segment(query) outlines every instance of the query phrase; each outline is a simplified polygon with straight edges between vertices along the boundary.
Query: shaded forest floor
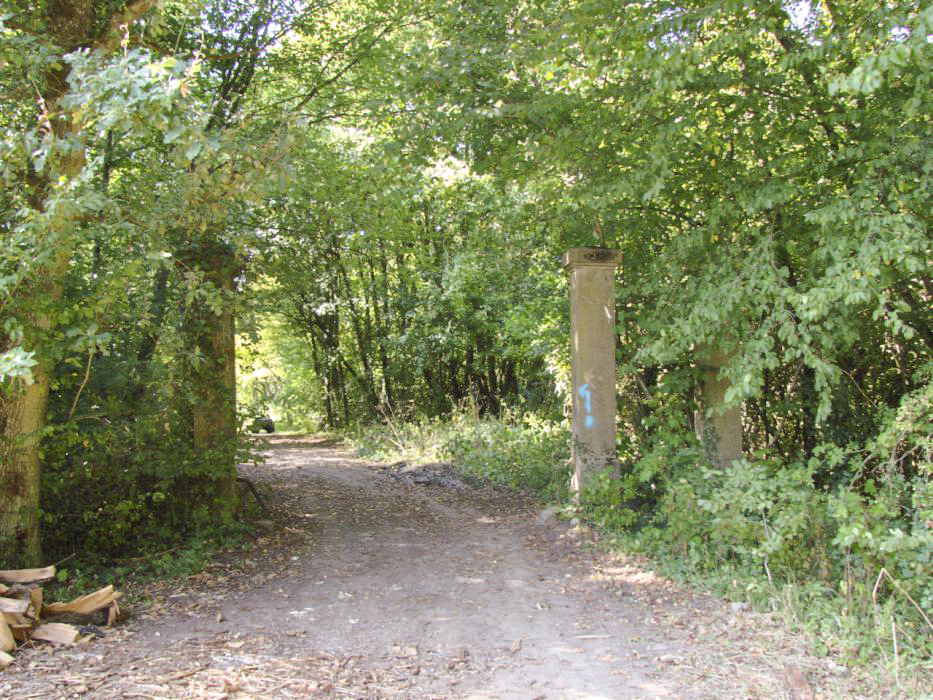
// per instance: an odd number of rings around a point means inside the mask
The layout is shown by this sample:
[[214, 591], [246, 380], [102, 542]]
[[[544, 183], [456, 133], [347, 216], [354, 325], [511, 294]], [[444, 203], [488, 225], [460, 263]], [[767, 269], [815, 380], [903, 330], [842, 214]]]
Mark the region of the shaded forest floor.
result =
[[860, 687], [856, 676], [830, 660], [808, 657], [801, 642], [771, 617], [683, 589], [651, 573], [642, 563], [608, 554], [584, 528], [571, 528], [520, 495], [466, 483], [442, 465], [411, 467], [364, 463], [337, 446], [306, 438], [268, 437], [265, 464], [240, 469], [270, 498], [275, 529], [242, 554], [223, 557], [198, 576], [153, 587], [131, 622], [69, 649], [20, 649], [15, 664], [0, 673], [0, 697], [16, 699], [81, 697], [146, 698], [520, 698], [527, 699], [880, 697], [877, 688]]

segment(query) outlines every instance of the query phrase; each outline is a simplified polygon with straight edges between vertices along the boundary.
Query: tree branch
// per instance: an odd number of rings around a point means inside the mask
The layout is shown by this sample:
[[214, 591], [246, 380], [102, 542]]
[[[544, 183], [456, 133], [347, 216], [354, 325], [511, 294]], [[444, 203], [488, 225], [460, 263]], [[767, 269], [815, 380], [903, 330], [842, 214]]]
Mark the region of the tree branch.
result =
[[94, 357], [94, 352], [90, 350], [83, 379], [77, 391], [70, 409], [68, 415], [66, 422], [70, 422], [73, 416], [80, 397], [89, 380], [92, 362]]
[[92, 47], [100, 49], [107, 53], [114, 51], [120, 45], [130, 26], [144, 14], [159, 4], [160, 0], [132, 0], [123, 11], [112, 16], [106, 28]]

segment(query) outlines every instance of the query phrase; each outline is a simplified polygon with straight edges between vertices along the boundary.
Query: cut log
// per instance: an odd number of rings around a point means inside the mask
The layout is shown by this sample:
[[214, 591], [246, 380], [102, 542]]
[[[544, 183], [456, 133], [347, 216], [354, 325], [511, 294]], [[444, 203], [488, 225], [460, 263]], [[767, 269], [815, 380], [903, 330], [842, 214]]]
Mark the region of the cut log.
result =
[[2, 613], [3, 618], [11, 628], [18, 627], [31, 627], [32, 623], [28, 618], [21, 614], [17, 613]]
[[36, 622], [21, 614], [15, 613], [4, 613], [3, 617], [8, 625], [14, 633], [14, 636], [18, 636], [16, 634], [17, 630], [22, 630], [31, 631], [32, 628], [36, 626]]
[[8, 652], [13, 650], [15, 646], [15, 641], [11, 631], [4, 618], [0, 615], [0, 652]]
[[27, 612], [31, 605], [31, 601], [12, 598], [0, 597], [0, 613], [18, 613], [22, 614]]
[[42, 607], [43, 592], [41, 587], [37, 586], [30, 589], [30, 600], [32, 604], [33, 611], [33, 616], [38, 620]]
[[5, 584], [1, 583], [0, 584], [0, 595], [2, 595], [8, 591], [9, 589]]
[[42, 615], [51, 617], [67, 613], [88, 614], [107, 607], [118, 599], [122, 594], [113, 590], [112, 584], [92, 593], [75, 599], [67, 603], [54, 602], [41, 607]]
[[33, 622], [21, 614], [15, 613], [2, 613], [2, 617], [10, 629], [13, 636], [16, 641], [22, 643], [28, 640], [31, 631], [33, 627]]
[[13, 662], [13, 657], [7, 653], [0, 651], [0, 668], [7, 666]]
[[55, 565], [46, 567], [34, 569], [0, 570], [0, 582], [13, 584], [18, 583], [24, 584], [29, 583], [38, 583], [48, 581], [54, 578], [56, 573]]
[[123, 613], [115, 599], [108, 607], [106, 625], [108, 626], [112, 626], [126, 619], [127, 615]]
[[32, 640], [46, 641], [61, 644], [74, 644], [80, 637], [80, 631], [74, 625], [59, 623], [46, 623], [39, 626], [31, 635]]

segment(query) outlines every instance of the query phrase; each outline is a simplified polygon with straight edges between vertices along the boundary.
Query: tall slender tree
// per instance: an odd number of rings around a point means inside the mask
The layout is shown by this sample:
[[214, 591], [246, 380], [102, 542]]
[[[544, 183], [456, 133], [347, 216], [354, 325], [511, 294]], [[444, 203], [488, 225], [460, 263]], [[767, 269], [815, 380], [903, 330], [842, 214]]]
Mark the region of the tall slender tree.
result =
[[57, 359], [51, 339], [56, 332], [65, 277], [78, 234], [80, 218], [95, 207], [94, 199], [80, 196], [87, 177], [85, 154], [86, 133], [80, 104], [68, 99], [73, 64], [66, 57], [83, 52], [106, 56], [118, 50], [130, 27], [155, 4], [152, 0], [133, 0], [113, 3], [90, 0], [50, 0], [37, 6], [30, 3], [4, 3], [10, 15], [1, 34], [5, 53], [25, 49], [36, 52], [30, 58], [12, 63], [35, 84], [35, 92], [20, 99], [33, 105], [31, 124], [24, 124], [26, 134], [38, 148], [37, 154], [18, 163], [22, 191], [18, 201], [28, 209], [20, 224], [29, 228], [32, 257], [26, 270], [20, 268], [18, 281], [5, 310], [16, 320], [6, 325], [3, 351], [19, 345], [34, 353], [35, 361], [30, 377], [5, 382], [0, 412], [3, 440], [3, 458], [0, 462], [0, 542], [4, 542], [11, 559], [33, 564], [40, 560], [39, 505], [40, 442], [45, 425], [52, 367]]

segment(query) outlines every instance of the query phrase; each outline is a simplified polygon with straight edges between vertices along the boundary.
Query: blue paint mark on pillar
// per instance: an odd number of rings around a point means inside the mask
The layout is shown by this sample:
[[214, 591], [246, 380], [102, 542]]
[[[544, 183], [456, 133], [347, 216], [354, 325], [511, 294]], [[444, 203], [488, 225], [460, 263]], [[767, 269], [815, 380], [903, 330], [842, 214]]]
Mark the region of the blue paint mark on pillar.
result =
[[578, 393], [584, 402], [584, 409], [585, 413], [584, 424], [585, 428], [592, 428], [595, 421], [592, 415], [592, 403], [591, 392], [589, 388], [589, 384], [585, 383], [578, 389]]

